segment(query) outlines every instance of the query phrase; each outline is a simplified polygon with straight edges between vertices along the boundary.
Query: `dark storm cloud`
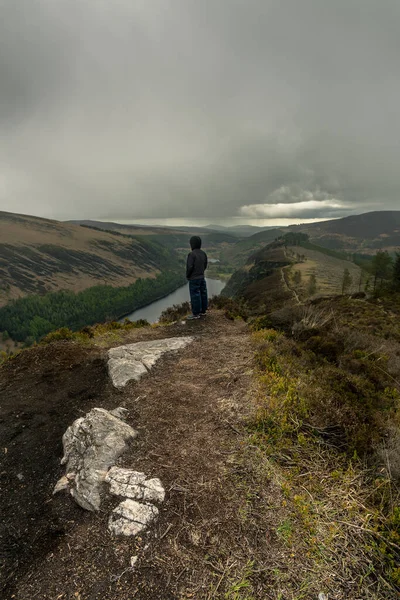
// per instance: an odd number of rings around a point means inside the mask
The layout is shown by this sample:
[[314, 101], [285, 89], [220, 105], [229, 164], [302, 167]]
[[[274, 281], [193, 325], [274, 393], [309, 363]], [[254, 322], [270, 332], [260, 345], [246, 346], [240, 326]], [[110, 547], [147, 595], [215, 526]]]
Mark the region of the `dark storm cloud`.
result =
[[400, 4], [395, 0], [301, 0], [113, 0], [0, 0], [0, 209], [67, 218], [135, 219], [153, 217], [327, 218], [382, 208], [398, 208], [400, 144], [400, 80], [397, 73], [400, 50]]

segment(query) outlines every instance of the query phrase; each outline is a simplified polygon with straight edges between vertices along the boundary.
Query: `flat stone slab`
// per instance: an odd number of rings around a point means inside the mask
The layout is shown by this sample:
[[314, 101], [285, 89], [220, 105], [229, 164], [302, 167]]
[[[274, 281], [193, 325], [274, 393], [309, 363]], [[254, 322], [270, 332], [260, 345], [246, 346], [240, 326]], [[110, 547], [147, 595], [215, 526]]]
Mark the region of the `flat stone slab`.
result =
[[66, 465], [66, 476], [61, 478], [55, 487], [54, 493], [68, 487], [75, 500], [82, 508], [93, 511], [99, 510], [101, 502], [101, 493], [107, 473], [110, 467], [114, 466], [117, 459], [126, 449], [129, 442], [137, 436], [137, 432], [126, 423], [103, 408], [94, 408], [87, 415], [76, 420], [66, 431], [63, 437], [64, 456], [61, 463]]
[[124, 387], [129, 381], [133, 380], [137, 381], [152, 368], [160, 357], [167, 352], [176, 351], [185, 347], [192, 342], [194, 338], [189, 336], [185, 337], [175, 337], [158, 340], [134, 343], [113, 348], [108, 351], [108, 371], [114, 386], [119, 389]]
[[115, 508], [110, 516], [108, 525], [109, 531], [115, 535], [122, 535], [129, 536], [136, 535], [148, 527], [148, 526], [159, 514], [158, 508], [150, 504], [142, 504], [131, 499], [127, 499], [122, 502]]
[[105, 479], [110, 485], [110, 492], [115, 495], [127, 498], [149, 502], [163, 502], [165, 497], [165, 491], [160, 480], [156, 478], [147, 479], [144, 473], [128, 469], [120, 468], [114, 466], [108, 472]]

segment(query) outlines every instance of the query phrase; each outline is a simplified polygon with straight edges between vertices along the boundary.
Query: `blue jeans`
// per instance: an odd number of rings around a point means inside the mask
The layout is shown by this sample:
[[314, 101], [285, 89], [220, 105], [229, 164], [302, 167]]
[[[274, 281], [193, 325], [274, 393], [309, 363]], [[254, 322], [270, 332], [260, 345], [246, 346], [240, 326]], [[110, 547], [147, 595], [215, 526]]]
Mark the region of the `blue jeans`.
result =
[[206, 312], [208, 305], [208, 299], [206, 282], [204, 278], [200, 279], [189, 280], [189, 287], [191, 303], [192, 311], [193, 315], [198, 315]]

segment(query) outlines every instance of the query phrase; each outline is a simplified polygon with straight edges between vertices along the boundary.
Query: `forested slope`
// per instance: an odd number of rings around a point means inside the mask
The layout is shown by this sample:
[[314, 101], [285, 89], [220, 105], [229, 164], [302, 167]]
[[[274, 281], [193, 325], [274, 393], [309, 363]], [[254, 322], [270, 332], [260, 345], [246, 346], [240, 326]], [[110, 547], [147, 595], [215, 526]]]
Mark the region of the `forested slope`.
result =
[[63, 290], [79, 291], [95, 285], [127, 286], [140, 278], [153, 277], [166, 267], [173, 268], [176, 264], [176, 255], [161, 245], [142, 238], [120, 235], [56, 221], [29, 216], [0, 212], [0, 306], [16, 298], [31, 294], [41, 294]]

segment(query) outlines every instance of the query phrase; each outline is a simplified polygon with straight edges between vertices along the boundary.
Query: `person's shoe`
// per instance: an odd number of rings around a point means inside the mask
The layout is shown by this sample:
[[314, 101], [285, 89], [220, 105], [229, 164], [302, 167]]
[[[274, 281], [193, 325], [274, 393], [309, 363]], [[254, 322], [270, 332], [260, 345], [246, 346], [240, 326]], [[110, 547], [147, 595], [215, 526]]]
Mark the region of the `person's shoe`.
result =
[[206, 317], [206, 313], [207, 314], [205, 311], [204, 313], [200, 313], [200, 317]]
[[200, 319], [200, 315], [192, 315], [194, 314], [190, 315], [187, 318], [187, 320], [191, 320]]

